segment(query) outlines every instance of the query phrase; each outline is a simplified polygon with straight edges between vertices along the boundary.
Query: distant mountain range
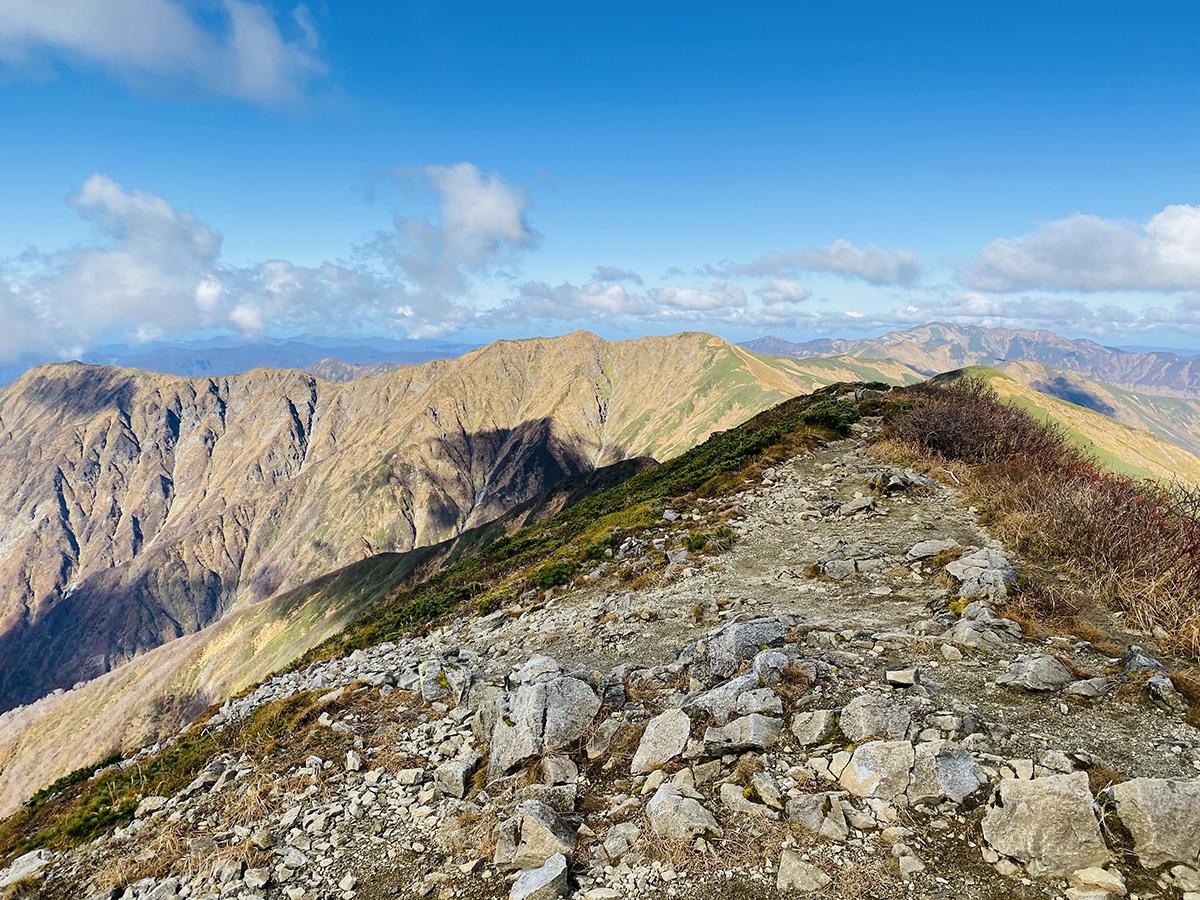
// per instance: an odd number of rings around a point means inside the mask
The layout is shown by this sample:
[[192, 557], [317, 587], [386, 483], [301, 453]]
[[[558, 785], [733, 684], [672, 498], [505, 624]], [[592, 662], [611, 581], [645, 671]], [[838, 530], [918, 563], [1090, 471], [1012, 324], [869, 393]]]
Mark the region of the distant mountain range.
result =
[[[458, 357], [476, 345], [431, 341], [397, 340], [383, 337], [347, 338], [302, 335], [297, 338], [240, 343], [226, 338], [174, 343], [160, 342], [137, 346], [125, 345], [105, 346], [83, 353], [77, 361], [87, 364], [133, 368], [164, 374], [192, 377], [234, 375], [262, 367], [304, 369], [329, 359], [356, 367], [390, 367]], [[0, 385], [11, 383], [34, 366], [58, 360], [26, 354], [15, 362], [0, 364]]]
[[974, 365], [992, 366], [1002, 361], [1019, 360], [1039, 363], [1116, 386], [1164, 396], [1200, 398], [1200, 357], [1183, 357], [1171, 352], [1138, 353], [1107, 347], [1088, 340], [1073, 340], [1048, 331], [959, 326], [935, 323], [859, 340], [823, 339], [794, 344], [772, 335], [742, 344], [757, 353], [803, 358], [843, 355], [866, 359], [886, 359], [903, 363], [928, 376]]

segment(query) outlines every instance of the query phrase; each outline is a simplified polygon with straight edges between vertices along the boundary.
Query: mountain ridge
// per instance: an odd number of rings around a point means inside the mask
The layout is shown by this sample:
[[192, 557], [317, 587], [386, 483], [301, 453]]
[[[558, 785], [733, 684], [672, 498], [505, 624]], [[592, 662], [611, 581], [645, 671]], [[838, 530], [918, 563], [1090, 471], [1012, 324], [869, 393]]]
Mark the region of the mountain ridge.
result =
[[837, 354], [869, 359], [889, 359], [906, 364], [928, 376], [972, 365], [987, 365], [1010, 360], [1026, 360], [1085, 375], [1118, 387], [1169, 396], [1200, 398], [1200, 358], [1185, 358], [1169, 352], [1140, 353], [1110, 348], [1086, 339], [1069, 339], [1050, 331], [962, 326], [936, 322], [865, 339], [821, 339], [795, 344], [772, 335], [740, 344], [756, 352], [800, 358]]
[[780, 401], [847, 376], [911, 382], [920, 378], [903, 365], [766, 359], [715, 337], [693, 332], [612, 343], [582, 331], [556, 338], [498, 342], [453, 360], [436, 360], [335, 384], [301, 371], [259, 368], [239, 375], [197, 379], [60, 362], [33, 369], [0, 394], [0, 607], [0, 709], [103, 672], [156, 645], [195, 631], [242, 604], [253, 603], [369, 555], [435, 543], [495, 518], [563, 478], [634, 456], [670, 457]]

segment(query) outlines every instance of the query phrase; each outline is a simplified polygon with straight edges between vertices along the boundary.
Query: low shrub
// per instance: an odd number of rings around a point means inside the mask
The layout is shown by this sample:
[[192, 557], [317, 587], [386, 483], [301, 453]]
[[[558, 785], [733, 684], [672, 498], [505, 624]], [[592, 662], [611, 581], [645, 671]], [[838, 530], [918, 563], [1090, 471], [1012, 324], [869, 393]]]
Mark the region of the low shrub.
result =
[[[1165, 641], [1181, 652], [1200, 656], [1200, 492], [1175, 485], [1137, 480], [1103, 471], [1094, 460], [1069, 443], [1061, 431], [1002, 401], [982, 380], [969, 378], [950, 383], [927, 382], [906, 392], [913, 409], [888, 425], [888, 436], [898, 445], [917, 448], [928, 457], [971, 465], [971, 501], [986, 512], [986, 517], [1018, 551], [1035, 561], [1065, 568], [1088, 585], [1094, 595], [1126, 614], [1126, 623], [1140, 630], [1168, 635]], [[1041, 591], [1036, 585], [1025, 592], [1026, 605], [1044, 598], [1056, 614], [1066, 607], [1054, 590]]]

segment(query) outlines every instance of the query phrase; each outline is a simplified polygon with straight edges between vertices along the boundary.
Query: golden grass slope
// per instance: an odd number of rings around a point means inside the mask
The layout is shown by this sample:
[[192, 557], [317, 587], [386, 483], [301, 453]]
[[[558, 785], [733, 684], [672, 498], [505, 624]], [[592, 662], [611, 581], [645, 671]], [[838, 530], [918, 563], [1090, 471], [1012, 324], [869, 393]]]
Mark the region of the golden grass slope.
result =
[[1132, 426], [1155, 434], [1195, 454], [1200, 454], [1200, 400], [1178, 397], [1169, 397], [1130, 390], [1036, 363], [1024, 361], [997, 363], [996, 368], [1012, 378], [1037, 390], [1097, 411]]
[[1111, 471], [1137, 478], [1149, 478], [1180, 482], [1189, 485], [1200, 485], [1200, 458], [1188, 451], [1159, 436], [1128, 425], [1095, 411], [1041, 392], [995, 369], [980, 366], [966, 368], [954, 373], [985, 378], [1003, 399], [1027, 410], [1041, 420], [1054, 422], [1064, 428], [1069, 440], [1093, 453], [1100, 464]]

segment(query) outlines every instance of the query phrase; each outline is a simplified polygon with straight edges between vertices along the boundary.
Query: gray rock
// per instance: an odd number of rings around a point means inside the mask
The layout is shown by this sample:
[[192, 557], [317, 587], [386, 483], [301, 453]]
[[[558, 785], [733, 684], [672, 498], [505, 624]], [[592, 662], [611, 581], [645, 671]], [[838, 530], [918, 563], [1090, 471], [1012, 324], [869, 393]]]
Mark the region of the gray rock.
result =
[[519, 684], [543, 684], [554, 680], [564, 675], [565, 671], [561, 665], [551, 657], [543, 656], [533, 656], [516, 672], [515, 679]]
[[680, 709], [670, 709], [651, 719], [640, 741], [631, 766], [631, 773], [636, 774], [645, 774], [660, 768], [683, 751], [690, 736], [691, 722], [686, 713]]
[[842, 788], [858, 796], [896, 801], [905, 796], [914, 762], [914, 746], [906, 741], [871, 741], [857, 747], [839, 778], [839, 783]]
[[437, 767], [434, 772], [434, 783], [442, 794], [460, 799], [465, 797], [470, 787], [473, 775], [481, 760], [481, 755], [473, 753], [469, 755], [453, 759]]
[[910, 803], [935, 803], [947, 799], [957, 804], [988, 783], [986, 777], [970, 753], [952, 742], [937, 740], [916, 745], [912, 776], [906, 793]]
[[1002, 781], [985, 814], [982, 825], [984, 839], [995, 851], [1023, 863], [1034, 877], [1063, 877], [1079, 869], [1101, 865], [1109, 859], [1109, 853], [1103, 839], [1095, 816], [1086, 773], [1080, 772], [1025, 780], [1012, 779]]
[[922, 560], [931, 557], [948, 550], [954, 549], [960, 546], [957, 541], [950, 539], [943, 540], [939, 539], [932, 539], [918, 542], [911, 547], [906, 554], [906, 558], [910, 561]]
[[1151, 696], [1157, 704], [1169, 711], [1181, 715], [1186, 713], [1188, 709], [1188, 702], [1176, 688], [1170, 679], [1166, 675], [1158, 674], [1147, 679], [1147, 687]]
[[822, 836], [832, 840], [844, 840], [848, 835], [848, 828], [844, 813], [837, 793], [827, 792], [802, 795], [788, 800], [786, 804], [786, 812], [789, 819], [798, 823]]
[[243, 876], [243, 881], [246, 887], [251, 890], [258, 890], [267, 886], [270, 881], [270, 870], [265, 868], [254, 868], [246, 870]]
[[738, 717], [724, 726], [706, 728], [704, 736], [705, 752], [711, 755], [739, 752], [756, 749], [761, 750], [771, 747], [779, 740], [783, 724], [781, 719], [755, 714]]
[[777, 818], [775, 812], [764, 804], [751, 799], [748, 795], [748, 789], [744, 789], [739, 785], [729, 782], [720, 785], [718, 796], [723, 806], [733, 812], [757, 815], [767, 818]]
[[555, 854], [569, 855], [574, 848], [575, 832], [550, 806], [537, 800], [526, 800], [516, 807], [516, 815], [502, 823], [498, 830], [496, 847], [493, 859], [495, 866], [504, 869], [536, 869]]
[[1150, 670], [1165, 672], [1166, 668], [1159, 660], [1141, 646], [1132, 643], [1122, 655], [1121, 663], [1123, 672], [1127, 673], [1134, 671]]
[[1200, 854], [1200, 780], [1181, 781], [1150, 778], [1136, 778], [1109, 788], [1107, 792], [1115, 802], [1117, 815], [1134, 841], [1134, 848], [1143, 867], [1152, 868], [1171, 862], [1192, 864]]
[[1104, 696], [1111, 692], [1115, 686], [1115, 682], [1111, 679], [1102, 676], [1073, 682], [1064, 688], [1064, 693], [1091, 699], [1096, 699]]
[[751, 669], [751, 673], [756, 676], [763, 685], [777, 685], [783, 682], [785, 673], [791, 664], [791, 658], [781, 650], [773, 649], [760, 651], [754, 658]]
[[777, 891], [796, 891], [809, 893], [821, 890], [831, 883], [831, 877], [818, 867], [803, 860], [800, 854], [794, 850], [788, 849], [783, 851], [777, 877]]
[[548, 750], [560, 749], [582, 737], [589, 729], [601, 705], [600, 699], [587, 683], [575, 678], [560, 678], [546, 684], [546, 713], [543, 737], [543, 747]]
[[878, 694], [868, 693], [854, 698], [841, 711], [839, 722], [842, 731], [851, 742], [858, 743], [874, 738], [902, 738], [907, 732], [911, 718], [906, 708]]
[[747, 691], [759, 688], [759, 679], [757, 675], [747, 673], [710, 689], [686, 698], [681, 706], [689, 715], [700, 719], [711, 717], [717, 725], [724, 725], [733, 717], [737, 709], [738, 698]]
[[760, 799], [763, 804], [775, 810], [783, 810], [785, 805], [784, 790], [776, 778], [770, 772], [756, 772], [751, 778], [750, 786]]
[[568, 872], [566, 856], [561, 853], [556, 853], [549, 857], [539, 868], [522, 872], [510, 889], [509, 900], [558, 900], [568, 893]]
[[790, 729], [802, 747], [807, 747], [822, 743], [827, 740], [832, 733], [836, 720], [836, 713], [832, 710], [815, 710], [808, 712], [801, 712], [794, 715], [791, 722]]
[[984, 596], [999, 602], [1007, 598], [1007, 589], [1017, 581], [1017, 571], [1004, 555], [988, 548], [983, 548], [964, 555], [960, 559], [950, 563], [944, 568], [947, 573], [962, 582], [959, 592], [962, 596]]
[[961, 619], [941, 635], [942, 640], [963, 647], [995, 652], [1005, 650], [1018, 639], [1004, 632], [999, 632], [982, 623], [965, 619]]
[[1005, 672], [996, 679], [996, 683], [1003, 686], [1021, 688], [1031, 691], [1056, 691], [1066, 686], [1075, 680], [1068, 668], [1055, 657], [1044, 654], [1030, 654], [1020, 656], [1009, 664]]
[[858, 513], [872, 509], [875, 505], [874, 498], [865, 496], [847, 501], [840, 506], [838, 511], [840, 516], [852, 516]]
[[736, 711], [738, 715], [747, 715], [758, 713], [777, 717], [783, 714], [782, 700], [775, 691], [768, 687], [745, 692], [738, 697]]
[[53, 860], [53, 853], [48, 850], [42, 849], [29, 852], [17, 858], [5, 869], [0, 871], [0, 888], [7, 887], [26, 878], [32, 878]]
[[646, 812], [652, 828], [656, 834], [676, 840], [689, 842], [698, 837], [720, 837], [724, 834], [712, 814], [697, 800], [683, 796], [679, 788], [672, 783], [668, 782], [660, 786], [647, 805]]
[[[508, 697], [506, 714], [498, 717], [493, 728], [489, 764], [489, 777], [497, 777], [548, 750], [559, 749], [580, 738], [586, 733], [601, 705], [600, 699], [586, 682], [570, 677], [555, 677], [546, 681], [541, 673], [534, 672], [530, 681], [526, 681]], [[530, 668], [532, 661], [521, 672]]]
[[731, 623], [709, 633], [705, 640], [710, 672], [720, 677], [730, 677], [736, 672], [743, 660], [753, 657], [761, 650], [782, 645], [786, 634], [786, 626], [779, 618], [767, 617], [744, 622]]
[[857, 567], [855, 561], [850, 559], [833, 559], [826, 562], [822, 563], [820, 567], [823, 574], [834, 580], [843, 580], [852, 576], [857, 572]]

